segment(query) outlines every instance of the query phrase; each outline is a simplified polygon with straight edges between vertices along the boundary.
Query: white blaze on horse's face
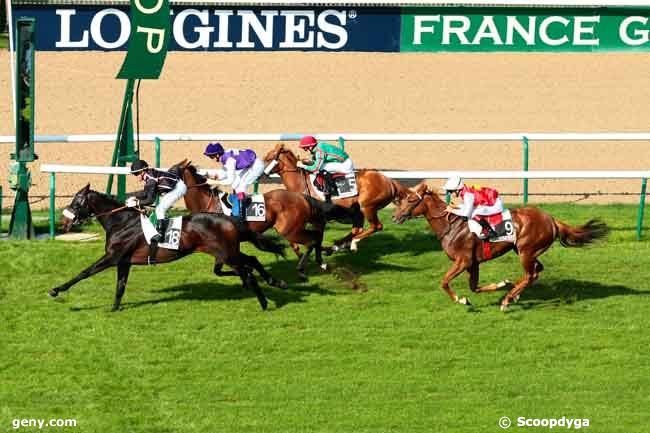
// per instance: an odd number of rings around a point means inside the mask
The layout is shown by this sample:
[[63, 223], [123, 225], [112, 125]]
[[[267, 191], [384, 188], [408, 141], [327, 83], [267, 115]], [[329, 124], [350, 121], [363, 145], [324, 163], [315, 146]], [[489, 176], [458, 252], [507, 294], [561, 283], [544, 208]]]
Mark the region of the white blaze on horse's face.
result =
[[274, 159], [274, 160], [270, 162], [264, 170], [265, 175], [269, 175], [276, 166], [278, 164], [278, 160], [276, 159]]
[[62, 213], [64, 218], [63, 219], [62, 223], [64, 232], [68, 232], [74, 223], [76, 219], [76, 214], [69, 209], [70, 208], [65, 208]]

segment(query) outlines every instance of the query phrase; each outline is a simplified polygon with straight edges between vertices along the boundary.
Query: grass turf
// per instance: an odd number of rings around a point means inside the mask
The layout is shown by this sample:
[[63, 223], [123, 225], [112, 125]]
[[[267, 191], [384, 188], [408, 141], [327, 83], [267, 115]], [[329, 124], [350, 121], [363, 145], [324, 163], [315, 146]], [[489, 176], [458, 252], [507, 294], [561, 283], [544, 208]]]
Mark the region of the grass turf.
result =
[[[589, 418], [589, 432], [624, 433], [648, 431], [650, 427], [649, 309], [650, 242], [634, 242], [635, 206], [543, 206], [555, 216], [574, 225], [598, 215], [614, 229], [606, 243], [583, 249], [566, 249], [557, 244], [541, 258], [546, 268], [538, 282], [504, 315], [497, 307], [502, 293], [475, 295], [469, 293], [467, 277], [461, 274], [451, 285], [474, 302], [474, 309], [452, 304], [438, 286], [450, 263], [423, 219], [397, 226], [389, 222], [389, 212], [384, 212], [385, 231], [361, 243], [359, 254], [340, 254], [327, 259], [335, 268], [331, 274], [319, 274], [312, 263], [309, 283], [296, 283], [293, 257], [286, 261], [260, 254], [270, 271], [291, 281], [290, 291], [262, 287], [271, 301], [268, 312], [261, 312], [253, 294], [243, 292], [237, 279], [212, 276], [212, 259], [199, 253], [170, 265], [133, 268], [120, 313], [110, 313], [116, 274], [112, 269], [79, 283], [54, 301], [46, 296], [46, 290], [71, 278], [102, 254], [102, 242], [0, 242], [0, 387], [0, 431], [10, 431], [13, 418], [74, 418], [78, 427], [60, 431], [109, 432], [497, 432], [501, 416], [536, 418]], [[481, 265], [481, 284], [519, 277], [522, 272], [515, 254]], [[337, 225], [327, 233], [330, 240], [344, 235], [345, 228]], [[513, 427], [509, 431], [549, 431], [545, 429]]]

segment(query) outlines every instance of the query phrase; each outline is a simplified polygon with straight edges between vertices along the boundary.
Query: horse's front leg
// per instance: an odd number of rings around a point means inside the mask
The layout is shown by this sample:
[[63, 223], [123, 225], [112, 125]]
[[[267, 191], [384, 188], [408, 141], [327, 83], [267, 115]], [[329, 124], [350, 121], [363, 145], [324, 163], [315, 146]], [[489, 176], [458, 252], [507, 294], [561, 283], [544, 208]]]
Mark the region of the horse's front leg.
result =
[[113, 304], [112, 311], [116, 311], [119, 310], [122, 298], [126, 287], [131, 266], [131, 263], [127, 262], [123, 262], [118, 265], [117, 272], [117, 279], [115, 299]]
[[453, 279], [464, 271], [470, 266], [469, 261], [464, 258], [457, 258], [454, 262], [452, 266], [448, 271], [443, 278], [442, 283], [442, 288], [449, 296], [453, 302], [462, 304], [467, 305], [471, 305], [471, 304], [468, 298], [464, 297], [459, 298], [455, 292], [451, 288], [449, 284]]
[[48, 291], [48, 294], [53, 297], [58, 296], [59, 292], [65, 291], [78, 282], [104, 270], [110, 267], [115, 265], [113, 257], [107, 254], [106, 254], [98, 260], [93, 264], [84, 270], [78, 275], [69, 281], [63, 284]]
[[475, 259], [472, 264], [468, 270], [469, 276], [470, 289], [476, 293], [489, 292], [494, 291], [505, 288], [512, 285], [509, 280], [504, 280], [498, 283], [493, 283], [486, 286], [480, 287], [478, 286], [479, 278], [479, 262]]

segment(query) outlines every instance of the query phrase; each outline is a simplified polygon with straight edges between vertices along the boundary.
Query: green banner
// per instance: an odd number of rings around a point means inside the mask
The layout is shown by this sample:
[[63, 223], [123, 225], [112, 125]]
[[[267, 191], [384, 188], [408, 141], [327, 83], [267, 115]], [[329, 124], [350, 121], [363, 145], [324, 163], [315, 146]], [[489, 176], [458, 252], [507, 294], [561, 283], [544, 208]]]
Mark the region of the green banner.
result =
[[170, 30], [171, 24], [170, 15], [169, 0], [131, 0], [131, 30], [127, 55], [117, 78], [126, 79], [156, 79], [160, 76], [164, 63], [170, 38]]
[[587, 9], [539, 8], [404, 8], [402, 14], [401, 52], [422, 51], [439, 52], [518, 51], [575, 52], [637, 50], [650, 52], [650, 9], [614, 9], [592, 8]]

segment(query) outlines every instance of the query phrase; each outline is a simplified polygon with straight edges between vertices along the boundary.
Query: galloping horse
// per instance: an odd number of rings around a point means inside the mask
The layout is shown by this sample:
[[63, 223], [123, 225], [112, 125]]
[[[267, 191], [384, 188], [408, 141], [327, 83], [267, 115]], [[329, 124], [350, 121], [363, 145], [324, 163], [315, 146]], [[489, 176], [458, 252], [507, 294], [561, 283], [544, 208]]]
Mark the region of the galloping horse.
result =
[[[115, 299], [112, 310], [118, 310], [125, 290], [131, 265], [146, 265], [148, 261], [148, 246], [141, 228], [140, 213], [137, 209], [127, 207], [110, 197], [91, 190], [89, 184], [75, 195], [71, 203], [64, 212], [63, 227], [66, 232], [74, 225], [96, 217], [106, 232], [105, 254], [93, 264], [71, 280], [48, 291], [50, 296], [55, 297], [78, 282], [113, 266], [117, 266], [117, 282]], [[159, 249], [156, 256], [157, 263], [171, 262], [194, 252], [204, 252], [215, 257], [214, 273], [218, 275], [239, 275], [244, 287], [254, 291], [263, 310], [267, 308], [267, 300], [252, 273], [254, 268], [270, 285], [282, 288], [288, 287], [285, 282], [274, 278], [266, 272], [256, 257], [246, 255], [240, 251], [240, 242], [250, 240], [258, 249], [284, 255], [284, 247], [277, 239], [246, 230], [242, 231], [230, 219], [206, 212], [183, 217], [182, 228], [178, 250]], [[223, 264], [229, 265], [235, 272], [221, 272]]]
[[[279, 189], [264, 193], [266, 213], [266, 219], [262, 222], [251, 221], [246, 223], [254, 232], [261, 233], [272, 227], [281, 235], [289, 241], [299, 258], [297, 269], [300, 279], [306, 280], [305, 266], [311, 251], [315, 249], [316, 261], [323, 271], [327, 268], [322, 259], [322, 245], [324, 228], [328, 219], [334, 219], [350, 223], [350, 211], [342, 207], [321, 202], [305, 195]], [[197, 173], [197, 169], [187, 159], [173, 166], [170, 170], [182, 178], [188, 188], [188, 192], [184, 196], [186, 207], [192, 212], [213, 212], [222, 213], [220, 198], [206, 183], [206, 178]], [[304, 245], [307, 249], [304, 255], [300, 253], [299, 245]], [[306, 224], [311, 224], [312, 228], [308, 229]]]
[[609, 231], [607, 225], [597, 220], [591, 220], [582, 226], [572, 227], [560, 222], [541, 210], [529, 207], [510, 210], [516, 233], [516, 243], [500, 242], [491, 244], [491, 254], [487, 258], [481, 240], [469, 231], [468, 226], [464, 219], [446, 211], [446, 203], [423, 182], [411, 190], [394, 213], [393, 220], [400, 224], [408, 219], [422, 215], [426, 218], [439, 240], [446, 254], [454, 263], [442, 279], [442, 287], [454, 302], [470, 305], [469, 300], [465, 297], [459, 298], [449, 285], [450, 281], [464, 271], [468, 271], [471, 290], [476, 293], [494, 291], [511, 284], [505, 281], [478, 288], [480, 263], [500, 256], [511, 250], [518, 254], [525, 274], [504, 297], [501, 302], [501, 310], [505, 311], [511, 302], [516, 302], [524, 289], [538, 279], [540, 272], [545, 268], [537, 258], [548, 249], [558, 237], [562, 246], [569, 247], [580, 247], [606, 236]]
[[[333, 201], [337, 204], [349, 208], [358, 203], [365, 218], [369, 224], [369, 229], [363, 230], [363, 220], [360, 225], [355, 224], [350, 234], [335, 243], [337, 245], [344, 245], [349, 241], [351, 251], [356, 251], [358, 242], [384, 228], [378, 217], [377, 212], [392, 202], [401, 200], [405, 196], [407, 189], [398, 182], [387, 177], [376, 171], [370, 170], [361, 170], [356, 173], [358, 196]], [[297, 167], [298, 158], [291, 150], [287, 149], [280, 143], [267, 153], [264, 159], [265, 164], [276, 162], [275, 166], [271, 172], [279, 174], [286, 188], [291, 191], [307, 194], [311, 196], [318, 196], [309, 179], [309, 173], [303, 169]]]

